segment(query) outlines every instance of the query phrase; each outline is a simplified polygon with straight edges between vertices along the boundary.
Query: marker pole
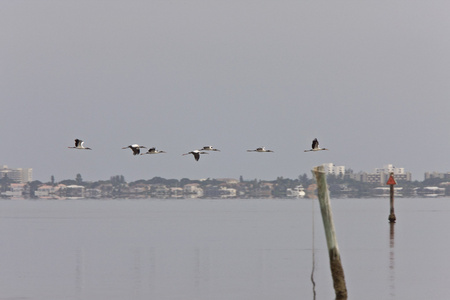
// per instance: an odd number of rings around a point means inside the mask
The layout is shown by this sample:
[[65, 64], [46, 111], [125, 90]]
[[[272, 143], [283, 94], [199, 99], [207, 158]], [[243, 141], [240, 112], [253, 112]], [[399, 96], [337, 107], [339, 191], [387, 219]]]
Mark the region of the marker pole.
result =
[[394, 174], [392, 171], [390, 174], [389, 180], [387, 181], [387, 185], [390, 185], [390, 214], [388, 219], [390, 223], [394, 223], [396, 222], [396, 218], [394, 210], [394, 186], [396, 183], [394, 179]]

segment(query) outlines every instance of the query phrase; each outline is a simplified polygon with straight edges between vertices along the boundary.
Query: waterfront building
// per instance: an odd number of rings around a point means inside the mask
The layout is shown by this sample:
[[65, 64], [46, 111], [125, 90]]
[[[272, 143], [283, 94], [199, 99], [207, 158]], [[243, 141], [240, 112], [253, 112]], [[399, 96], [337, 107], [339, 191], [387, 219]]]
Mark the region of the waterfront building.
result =
[[[389, 197], [390, 195], [390, 187], [386, 186], [382, 186], [374, 188], [374, 195], [378, 197]], [[394, 187], [394, 192], [396, 197], [403, 197], [403, 187], [396, 187], [398, 186]]]
[[443, 173], [435, 172], [425, 172], [424, 177], [425, 180], [429, 179], [433, 179], [437, 178], [441, 179], [450, 180], [450, 172]]
[[34, 196], [40, 198], [46, 198], [53, 199], [60, 198], [60, 194], [65, 194], [66, 185], [62, 184], [54, 185], [50, 185], [44, 184], [40, 186], [34, 191]]
[[301, 185], [299, 185], [294, 188], [287, 188], [286, 191], [286, 196], [289, 197], [293, 197], [302, 198], [306, 195], [304, 187]]
[[375, 169], [375, 173], [379, 174], [380, 173], [386, 173], [388, 174], [392, 172], [393, 174], [394, 172], [394, 176], [397, 175], [406, 174], [405, 169], [403, 168], [398, 168], [392, 165], [393, 164], [389, 164], [384, 166], [382, 167], [384, 168], [377, 168]]
[[442, 187], [434, 186], [428, 186], [421, 188], [417, 188], [415, 189], [417, 194], [424, 197], [441, 197], [445, 196], [446, 189]]
[[226, 183], [227, 185], [231, 185], [238, 184], [239, 182], [239, 180], [232, 178], [218, 178], [215, 180], [220, 181]]
[[90, 198], [94, 199], [97, 198], [101, 198], [102, 192], [100, 189], [96, 189], [92, 188], [94, 189], [85, 189], [85, 193], [84, 197], [86, 198]]
[[336, 166], [332, 163], [324, 163], [323, 165], [325, 173], [328, 175], [332, 175], [339, 176], [339, 177], [344, 176], [346, 171], [345, 166]]
[[165, 198], [169, 197], [171, 192], [170, 188], [163, 184], [153, 184], [151, 190], [151, 194], [153, 197], [160, 198]]
[[66, 196], [68, 198], [84, 198], [85, 196], [85, 188], [84, 186], [74, 185], [68, 185], [65, 190]]
[[183, 196], [183, 188], [179, 187], [171, 187], [170, 189], [170, 193], [172, 198], [182, 198]]
[[30, 168], [18, 168], [14, 169], [10, 168], [9, 169], [7, 165], [3, 165], [0, 169], [0, 178], [8, 177], [10, 179], [17, 183], [24, 183], [31, 182], [32, 180], [32, 169]]
[[188, 198], [196, 198], [203, 197], [204, 193], [203, 189], [199, 186], [201, 185], [197, 183], [193, 183], [191, 184], [187, 184], [183, 186], [183, 191], [184, 195]]
[[382, 167], [384, 168], [376, 168], [373, 173], [360, 172], [355, 174], [351, 174], [351, 178], [358, 181], [370, 183], [377, 183], [384, 186], [389, 178], [391, 172], [394, 173], [394, 177], [397, 182], [406, 181], [411, 181], [412, 176], [410, 172], [406, 172], [404, 168], [395, 168], [392, 164], [389, 164]]
[[225, 186], [209, 186], [205, 188], [204, 189], [204, 197], [209, 198], [232, 198], [236, 197], [237, 193], [236, 189], [232, 188], [229, 188]]
[[1, 193], [2, 197], [3, 196], [15, 198], [21, 198], [24, 196], [26, 189], [26, 184], [22, 183], [12, 183], [7, 191]]

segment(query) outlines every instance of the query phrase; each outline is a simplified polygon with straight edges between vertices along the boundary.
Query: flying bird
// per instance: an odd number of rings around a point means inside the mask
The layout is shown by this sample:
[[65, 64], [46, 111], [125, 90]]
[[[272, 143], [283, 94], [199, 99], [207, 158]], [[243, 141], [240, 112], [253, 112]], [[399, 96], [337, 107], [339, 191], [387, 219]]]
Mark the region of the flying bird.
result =
[[135, 155], [139, 155], [140, 153], [140, 148], [146, 148], [148, 147], [137, 145], [139, 144], [134, 144], [121, 148], [124, 149], [130, 148], [132, 151], [134, 156]]
[[256, 148], [255, 150], [247, 150], [247, 152], [275, 152], [271, 150], [266, 150], [265, 147], [258, 147], [260, 148]]
[[200, 154], [208, 154], [210, 153], [198, 150], [194, 150], [187, 153], [181, 155], [183, 156], [186, 155], [191, 154], [193, 155], [196, 161], [198, 161], [200, 158]]
[[319, 143], [316, 137], [312, 142], [312, 148], [309, 150], [304, 150], [304, 152], [318, 151], [323, 150], [330, 150], [326, 148], [321, 148], [319, 147]]
[[75, 147], [67, 147], [70, 148], [77, 149], [88, 150], [92, 150], [92, 149], [88, 147], [84, 147], [83, 145], [84, 143], [83, 141], [79, 139], [75, 139], [74, 142], [75, 140]]
[[154, 147], [151, 148], [150, 147], [146, 153], [141, 153], [140, 155], [150, 154], [154, 154], [167, 153], [164, 151], [160, 150], [156, 150], [156, 148]]
[[205, 146], [200, 150], [209, 151], [221, 151], [218, 149], [214, 148], [211, 146]]

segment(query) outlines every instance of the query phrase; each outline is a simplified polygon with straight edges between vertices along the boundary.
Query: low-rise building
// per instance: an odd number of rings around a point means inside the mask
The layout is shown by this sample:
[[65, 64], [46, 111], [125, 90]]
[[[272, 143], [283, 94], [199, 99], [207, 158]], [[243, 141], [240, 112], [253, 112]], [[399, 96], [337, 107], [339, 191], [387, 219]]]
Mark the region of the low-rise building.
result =
[[35, 196], [39, 198], [47, 198], [51, 195], [55, 194], [56, 188], [55, 190], [55, 186], [45, 184], [40, 186], [34, 191], [34, 196]]
[[226, 183], [228, 185], [234, 185], [239, 183], [239, 180], [232, 178], [218, 178], [215, 180], [220, 181]]
[[441, 187], [435, 186], [428, 186], [421, 188], [417, 188], [416, 191], [417, 195], [425, 197], [441, 197], [445, 196], [445, 193], [446, 189]]
[[95, 199], [97, 198], [101, 198], [102, 194], [102, 193], [101, 189], [86, 189], [85, 192], [85, 198], [91, 198]]
[[23, 198], [24, 196], [26, 185], [27, 184], [21, 183], [11, 183], [7, 191], [3, 192], [2, 193], [3, 196], [15, 198]]
[[75, 185], [67, 185], [65, 191], [65, 196], [68, 198], [84, 198], [85, 196], [85, 189], [83, 186]]
[[154, 197], [161, 198], [166, 198], [170, 196], [170, 187], [169, 189], [166, 185], [160, 184], [154, 184], [156, 185], [152, 185], [151, 191], [151, 195]]
[[183, 196], [183, 188], [179, 187], [171, 187], [170, 189], [170, 193], [171, 197], [176, 198], [182, 198]]
[[[378, 187], [374, 188], [374, 195], [378, 197], [389, 197], [390, 195], [390, 187], [386, 186], [380, 186], [382, 187]], [[402, 197], [403, 195], [403, 187], [394, 187], [394, 195], [397, 197]]]
[[184, 185], [183, 190], [185, 196], [191, 198], [196, 198], [201, 197], [205, 194], [204, 193], [202, 188], [200, 188], [200, 184], [196, 183], [191, 183], [193, 184], [188, 184]]
[[225, 186], [209, 186], [204, 189], [204, 197], [209, 198], [232, 198], [236, 197], [237, 193], [236, 189], [227, 187]]
[[425, 172], [424, 177], [425, 180], [439, 178], [439, 179], [450, 180], [450, 172], [443, 173], [437, 172]]
[[114, 188], [113, 184], [109, 183], [103, 183], [97, 187], [101, 192], [102, 197], [111, 197], [113, 196]]

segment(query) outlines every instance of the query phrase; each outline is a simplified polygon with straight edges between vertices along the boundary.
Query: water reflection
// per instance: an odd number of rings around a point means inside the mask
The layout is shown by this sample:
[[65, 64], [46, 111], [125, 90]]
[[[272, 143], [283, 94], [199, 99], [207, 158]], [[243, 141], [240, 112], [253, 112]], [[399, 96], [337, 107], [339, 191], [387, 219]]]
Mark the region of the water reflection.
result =
[[210, 252], [208, 248], [203, 249], [195, 248], [194, 251], [194, 280], [195, 292], [197, 295], [208, 294], [209, 290], [210, 264]]
[[389, 285], [390, 295], [394, 300], [395, 296], [395, 246], [395, 239], [394, 241], [395, 235], [395, 224], [393, 221], [390, 225], [389, 246]]
[[83, 293], [83, 288], [84, 282], [83, 284], [84, 278], [83, 280], [84, 266], [84, 257], [83, 259], [84, 254], [82, 249], [77, 249], [76, 252], [75, 276], [75, 293], [76, 299], [82, 299]]
[[[0, 201], [0, 285], [2, 289], [1, 299], [52, 299], [71, 300], [94, 299], [98, 300], [147, 299], [167, 300], [172, 299], [220, 300], [237, 299], [312, 299], [316, 290], [318, 299], [334, 299], [334, 294], [325, 237], [321, 229], [316, 205], [316, 233], [314, 233], [310, 201], [306, 199], [281, 200], [260, 200], [215, 201], [197, 200], [171, 201]], [[450, 201], [446, 199], [408, 199], [402, 214], [401, 234], [395, 241], [395, 222], [387, 229], [384, 222], [385, 206], [380, 199], [339, 199], [332, 204], [338, 231], [347, 233], [339, 235], [351, 299], [447, 299], [450, 292], [447, 275], [450, 268], [450, 261], [446, 259], [450, 244], [443, 238], [450, 223]], [[311, 260], [315, 261], [314, 278], [316, 285], [314, 290], [310, 278], [312, 265]], [[424, 261], [423, 254], [430, 253]]]
[[313, 197], [311, 203], [312, 201], [312, 210], [311, 208], [312, 213], [311, 220], [312, 220], [311, 224], [312, 234], [312, 268], [310, 278], [312, 284], [313, 300], [317, 299], [316, 298], [316, 284], [314, 279], [315, 263], [315, 218], [314, 220], [315, 212], [315, 208], [314, 204], [315, 200], [316, 197]]
[[132, 271], [131, 278], [133, 286], [132, 288], [134, 295], [133, 299], [138, 299], [141, 297], [143, 276], [141, 268], [143, 262], [142, 261], [142, 255], [140, 249], [135, 249], [133, 254]]
[[147, 248], [143, 247], [125, 247], [109, 248], [106, 253], [104, 248], [87, 247], [74, 250], [70, 264], [71, 270], [71, 285], [74, 299], [88, 299], [96, 293], [101, 293], [102, 297], [96, 299], [122, 299], [125, 294], [132, 299], [171, 299], [184, 296], [188, 299], [230, 299], [231, 295], [238, 295], [240, 299], [274, 299], [278, 293], [285, 299], [292, 299], [295, 294], [304, 291], [309, 294], [307, 266], [309, 267], [310, 249], [286, 248], [247, 248], [235, 247], [215, 248], [192, 245], [193, 246], [171, 249], [164, 247]]
[[156, 257], [155, 252], [156, 252], [154, 247], [150, 247], [147, 254], [149, 259], [145, 260], [144, 258], [145, 263], [148, 267], [148, 278], [147, 283], [148, 291], [148, 296], [152, 296], [154, 294], [153, 291], [155, 290], [156, 272]]

